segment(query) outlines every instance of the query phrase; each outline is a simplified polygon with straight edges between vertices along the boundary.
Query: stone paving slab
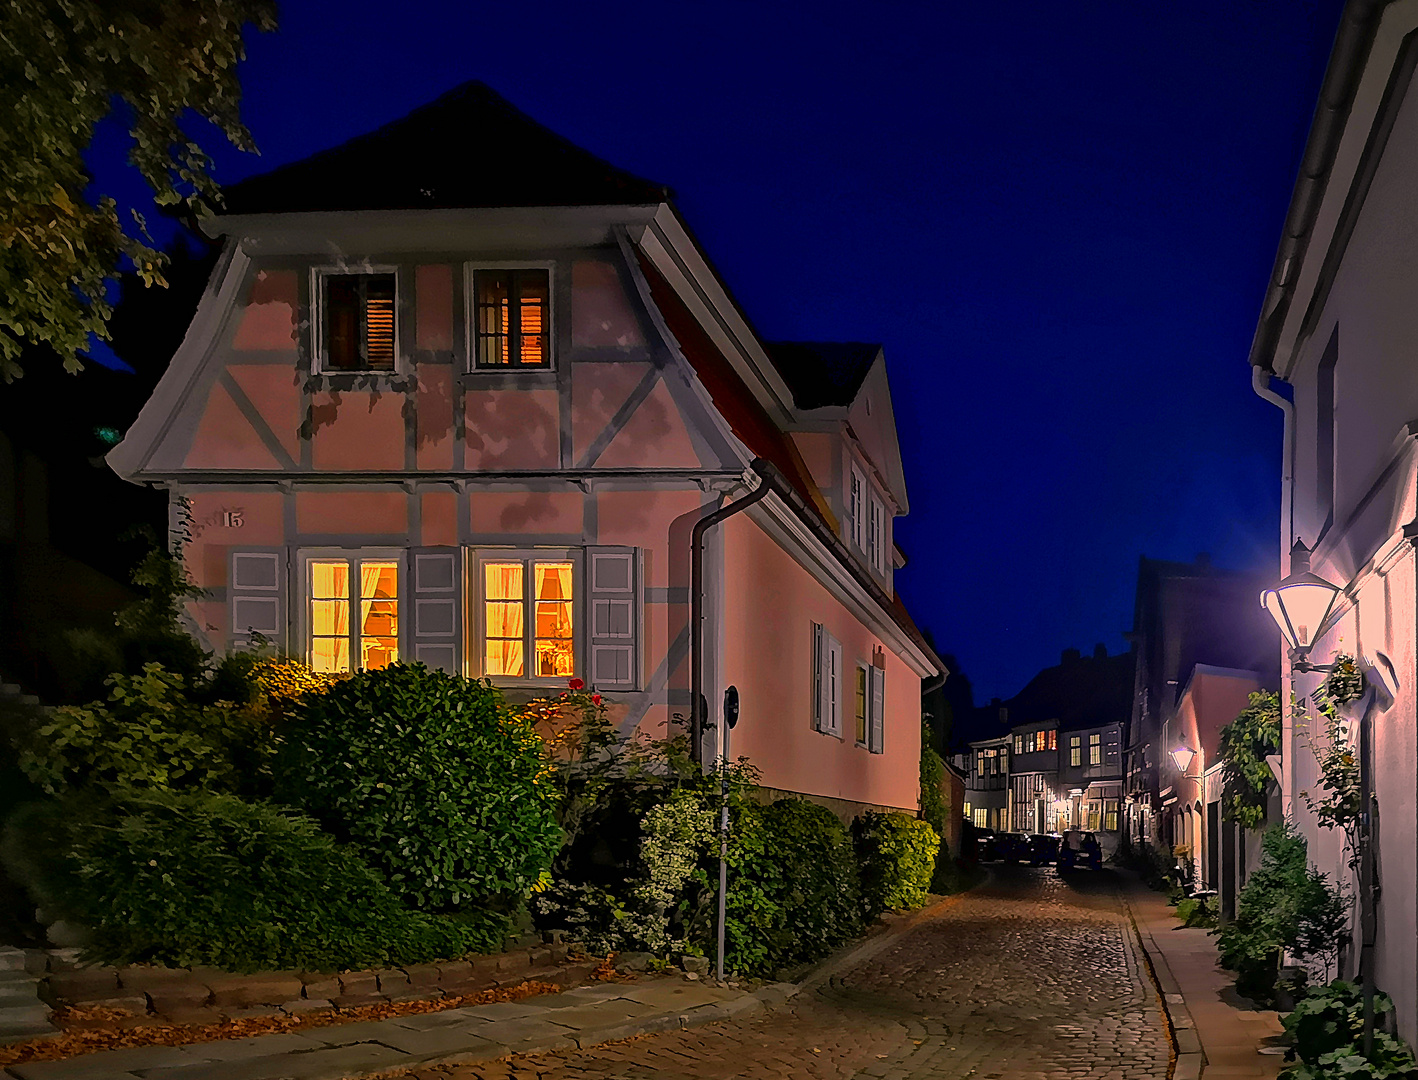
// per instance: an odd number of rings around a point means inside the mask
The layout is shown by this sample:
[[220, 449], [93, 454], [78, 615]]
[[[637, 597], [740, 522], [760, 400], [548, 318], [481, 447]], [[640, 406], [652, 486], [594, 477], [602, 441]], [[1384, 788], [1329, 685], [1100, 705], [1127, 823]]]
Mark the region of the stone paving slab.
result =
[[[760, 1010], [765, 1002], [746, 991], [704, 986], [673, 977], [642, 982], [589, 987], [516, 1001], [308, 1029], [301, 1031], [174, 1047], [152, 1046], [100, 1052], [62, 1060], [9, 1066], [3, 1076], [19, 1080], [332, 1080], [435, 1062], [479, 1062], [520, 1054], [589, 1047], [605, 1041], [725, 1019], [745, 1009]], [[788, 992], [779, 986], [776, 1001]]]

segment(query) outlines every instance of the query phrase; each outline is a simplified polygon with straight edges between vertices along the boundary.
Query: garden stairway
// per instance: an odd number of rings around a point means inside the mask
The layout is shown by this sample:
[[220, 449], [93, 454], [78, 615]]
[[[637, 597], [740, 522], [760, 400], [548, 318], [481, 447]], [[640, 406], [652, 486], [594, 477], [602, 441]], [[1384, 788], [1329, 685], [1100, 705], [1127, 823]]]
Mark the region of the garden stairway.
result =
[[26, 970], [26, 953], [21, 949], [0, 947], [0, 1044], [36, 1037], [55, 1032], [49, 1021], [50, 1010], [37, 996], [38, 978]]

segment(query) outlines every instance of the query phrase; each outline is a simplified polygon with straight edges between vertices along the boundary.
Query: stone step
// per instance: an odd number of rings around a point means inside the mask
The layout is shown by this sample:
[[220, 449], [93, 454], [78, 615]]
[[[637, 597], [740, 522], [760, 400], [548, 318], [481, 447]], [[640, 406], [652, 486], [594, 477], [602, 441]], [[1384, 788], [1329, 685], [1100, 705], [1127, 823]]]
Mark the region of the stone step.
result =
[[22, 982], [0, 983], [0, 1011], [7, 1010], [13, 1007], [25, 1006], [38, 1002], [37, 983], [33, 980], [26, 980]]
[[41, 1006], [34, 1009], [0, 1009], [0, 1038], [51, 1032], [55, 1030], [49, 1022], [49, 1010]]
[[26, 952], [21, 949], [10, 947], [0, 947], [0, 972], [19, 971], [25, 971]]

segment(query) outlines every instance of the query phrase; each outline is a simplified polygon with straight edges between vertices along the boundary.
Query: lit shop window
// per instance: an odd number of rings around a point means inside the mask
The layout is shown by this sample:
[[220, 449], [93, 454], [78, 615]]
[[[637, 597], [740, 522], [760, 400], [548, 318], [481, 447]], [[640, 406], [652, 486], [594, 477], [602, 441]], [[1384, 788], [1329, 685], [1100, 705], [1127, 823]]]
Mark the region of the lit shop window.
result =
[[486, 560], [482, 565], [484, 624], [484, 674], [493, 677], [537, 678], [566, 678], [575, 674], [573, 607], [574, 603], [574, 564], [569, 561], [542, 561], [534, 559]]
[[311, 667], [323, 672], [350, 672], [354, 657], [362, 669], [379, 669], [398, 661], [399, 624], [398, 602], [399, 562], [386, 559], [321, 559], [307, 562], [309, 586], [309, 652]]

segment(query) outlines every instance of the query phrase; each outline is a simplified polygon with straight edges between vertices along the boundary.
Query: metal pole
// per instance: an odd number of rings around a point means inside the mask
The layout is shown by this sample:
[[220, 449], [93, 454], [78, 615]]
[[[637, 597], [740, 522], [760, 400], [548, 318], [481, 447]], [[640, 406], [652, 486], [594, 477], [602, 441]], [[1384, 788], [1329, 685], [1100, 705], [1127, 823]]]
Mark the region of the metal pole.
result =
[[717, 951], [716, 972], [717, 980], [722, 983], [725, 977], [726, 905], [727, 870], [727, 848], [729, 829], [727, 766], [730, 729], [727, 723], [722, 723], [721, 786], [720, 846], [719, 863], [719, 883], [717, 905]]
[[1373, 953], [1376, 935], [1375, 908], [1373, 894], [1373, 851], [1371, 839], [1371, 752], [1370, 715], [1373, 708], [1364, 708], [1359, 721], [1360, 781], [1359, 852], [1360, 860], [1361, 946], [1359, 968], [1362, 984], [1363, 1016], [1363, 1052], [1366, 1059], [1372, 1056], [1374, 1025], [1374, 996]]

